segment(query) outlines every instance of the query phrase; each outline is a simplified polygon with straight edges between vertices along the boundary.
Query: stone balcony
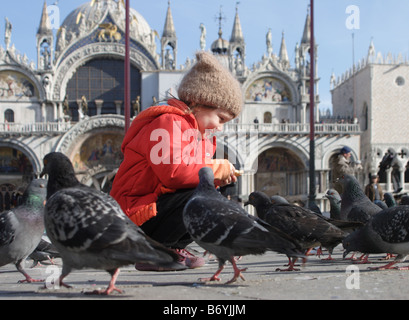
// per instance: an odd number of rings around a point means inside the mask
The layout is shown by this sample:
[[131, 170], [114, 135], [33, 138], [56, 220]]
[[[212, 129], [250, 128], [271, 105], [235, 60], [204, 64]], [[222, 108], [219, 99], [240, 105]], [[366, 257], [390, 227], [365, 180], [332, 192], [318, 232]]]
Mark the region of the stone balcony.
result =
[[30, 123], [26, 124], [16, 123], [0, 123], [0, 135], [5, 136], [16, 136], [39, 135], [58, 135], [63, 134], [73, 127], [76, 123], [66, 122], [45, 122], [41, 123]]
[[[244, 124], [229, 123], [225, 124], [222, 132], [227, 134], [230, 133], [257, 131], [261, 134], [298, 135], [308, 135], [310, 132], [310, 124], [308, 123], [303, 124], [297, 123], [289, 123], [267, 124], [264, 123], [260, 124]], [[361, 133], [359, 124], [351, 124], [326, 123], [322, 124], [315, 124], [315, 135], [357, 135]]]
[[[261, 134], [300, 135], [308, 135], [310, 132], [310, 124], [290, 123], [268, 124], [263, 123], [259, 124], [250, 124], [229, 123], [225, 124], [222, 132], [223, 134], [257, 131]], [[66, 133], [69, 130], [77, 123], [74, 122], [45, 122], [41, 123], [30, 123], [26, 124], [16, 123], [0, 123], [0, 135], [16, 135], [20, 136], [25, 135], [57, 135]], [[355, 135], [360, 134], [360, 129], [359, 124], [351, 124], [326, 123], [322, 124], [315, 124], [315, 135]]]

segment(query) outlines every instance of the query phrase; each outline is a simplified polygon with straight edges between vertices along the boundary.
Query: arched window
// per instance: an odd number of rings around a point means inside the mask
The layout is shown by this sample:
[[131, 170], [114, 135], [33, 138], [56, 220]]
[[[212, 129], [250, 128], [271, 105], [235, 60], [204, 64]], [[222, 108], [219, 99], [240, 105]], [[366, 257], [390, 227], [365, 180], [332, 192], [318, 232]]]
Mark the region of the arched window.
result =
[[[88, 115], [93, 116], [98, 113], [96, 100], [102, 100], [100, 114], [116, 114], [116, 105], [115, 101], [124, 101], [124, 61], [107, 58], [98, 58], [90, 61], [78, 68], [72, 78], [68, 83], [66, 92], [68, 99], [73, 122], [78, 120], [78, 101], [81, 101], [82, 97], [86, 98], [88, 105]], [[135, 67], [131, 65], [131, 101], [135, 101], [141, 94], [141, 72]], [[121, 113], [124, 113], [122, 104]]]
[[265, 112], [264, 115], [264, 123], [272, 123], [272, 116], [271, 112]]
[[14, 123], [15, 119], [14, 118], [14, 111], [10, 109], [7, 109], [4, 114], [4, 118], [6, 122], [13, 123]]

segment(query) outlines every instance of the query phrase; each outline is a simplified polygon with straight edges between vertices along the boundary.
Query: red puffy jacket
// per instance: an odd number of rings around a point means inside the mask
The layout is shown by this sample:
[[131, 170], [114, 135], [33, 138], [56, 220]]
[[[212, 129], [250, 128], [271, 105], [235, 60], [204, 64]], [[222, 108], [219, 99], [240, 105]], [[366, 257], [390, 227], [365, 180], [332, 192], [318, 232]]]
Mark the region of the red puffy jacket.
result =
[[173, 192], [178, 189], [194, 188], [199, 184], [198, 173], [203, 166], [211, 167], [215, 174], [215, 179], [223, 180], [228, 178], [230, 174], [230, 163], [226, 160], [211, 160], [216, 150], [216, 142], [200, 137], [196, 120], [184, 103], [176, 99], [170, 99], [167, 105], [150, 107], [139, 114], [134, 120], [123, 141], [122, 148], [124, 159], [115, 178], [111, 191], [111, 195], [135, 224], [140, 225], [157, 215], [156, 202], [159, 196], [165, 193]]

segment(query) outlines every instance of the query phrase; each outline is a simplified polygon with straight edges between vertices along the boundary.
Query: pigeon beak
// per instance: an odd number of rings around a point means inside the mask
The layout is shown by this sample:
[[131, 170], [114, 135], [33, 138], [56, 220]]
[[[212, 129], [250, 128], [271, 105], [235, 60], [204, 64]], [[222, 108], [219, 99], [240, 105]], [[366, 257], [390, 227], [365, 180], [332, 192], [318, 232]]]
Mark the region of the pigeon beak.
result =
[[246, 202], [245, 201], [244, 206], [246, 206], [250, 205], [250, 202]]
[[343, 259], [345, 259], [347, 255], [348, 255], [350, 251], [346, 250], [345, 250], [343, 254]]
[[40, 174], [40, 178], [44, 178], [42, 177], [46, 174], [45, 169], [45, 167]]

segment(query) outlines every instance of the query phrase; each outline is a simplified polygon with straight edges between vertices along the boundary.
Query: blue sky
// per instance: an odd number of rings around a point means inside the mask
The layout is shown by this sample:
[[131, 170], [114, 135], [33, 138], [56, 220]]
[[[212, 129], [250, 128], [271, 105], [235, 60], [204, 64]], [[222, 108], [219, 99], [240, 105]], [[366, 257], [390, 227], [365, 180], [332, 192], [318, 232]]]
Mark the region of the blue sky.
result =
[[[373, 39], [376, 51], [385, 55], [389, 52], [397, 56], [400, 52], [404, 57], [409, 55], [409, 0], [315, 0], [315, 35], [318, 46], [318, 74], [320, 78], [319, 89], [321, 100], [320, 109], [331, 108], [330, 77], [333, 72], [339, 76], [352, 66], [352, 32], [355, 39], [355, 62], [366, 56], [371, 39]], [[258, 62], [266, 51], [265, 37], [271, 27], [273, 38], [273, 49], [275, 53], [279, 52], [282, 33], [284, 31], [291, 64], [294, 65], [294, 48], [301, 39], [310, 0], [240, 0], [238, 7], [246, 44], [246, 63], [249, 67]], [[193, 57], [195, 51], [200, 48], [199, 40], [200, 36], [199, 24], [203, 23], [207, 30], [207, 50], [218, 35], [218, 23], [216, 19], [221, 6], [225, 19], [223, 23], [224, 39], [230, 39], [237, 0], [171, 0], [171, 7], [178, 39], [178, 64], [184, 62], [187, 57]], [[17, 0], [11, 1], [1, 0], [2, 4], [0, 27], [0, 42], [4, 47], [4, 18], [8, 17], [13, 25], [12, 42], [22, 54], [26, 53], [29, 59], [36, 61], [36, 34], [40, 19], [44, 0]], [[131, 7], [144, 16], [151, 28], [162, 34], [167, 7], [168, 0], [153, 0], [149, 1], [131, 0]], [[60, 13], [60, 24], [73, 9], [88, 1], [81, 0], [47, 0], [48, 6], [57, 3]]]

